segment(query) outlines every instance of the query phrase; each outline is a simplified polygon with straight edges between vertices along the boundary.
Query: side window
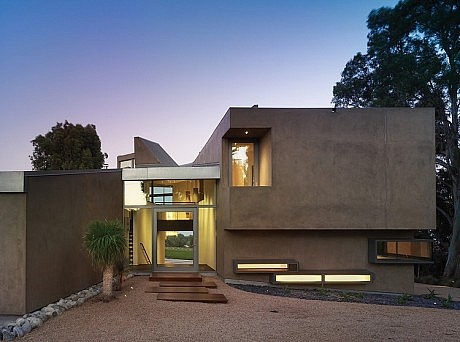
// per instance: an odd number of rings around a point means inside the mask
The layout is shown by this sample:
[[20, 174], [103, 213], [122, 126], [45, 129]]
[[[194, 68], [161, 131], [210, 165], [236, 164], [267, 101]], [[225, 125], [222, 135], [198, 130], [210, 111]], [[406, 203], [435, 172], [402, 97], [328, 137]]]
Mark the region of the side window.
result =
[[254, 142], [231, 142], [231, 186], [258, 186], [258, 145]]

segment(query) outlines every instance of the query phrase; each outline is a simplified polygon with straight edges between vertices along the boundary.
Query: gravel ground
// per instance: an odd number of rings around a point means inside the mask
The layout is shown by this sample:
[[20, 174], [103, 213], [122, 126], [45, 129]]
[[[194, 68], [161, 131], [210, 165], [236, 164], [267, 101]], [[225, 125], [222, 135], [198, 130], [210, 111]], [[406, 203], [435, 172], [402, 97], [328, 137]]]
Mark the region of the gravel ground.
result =
[[379, 341], [386, 340], [409, 341], [460, 341], [460, 310], [356, 303], [305, 299], [261, 294], [248, 292], [229, 286], [216, 279], [219, 288], [213, 291], [225, 294], [229, 300], [228, 304], [212, 304], [157, 301], [155, 294], [143, 292], [153, 284], [145, 277], [134, 277], [125, 282], [122, 291], [117, 293], [117, 298], [109, 303], [102, 303], [98, 297], [91, 299], [81, 306], [67, 311], [34, 330], [18, 341], [219, 341]]

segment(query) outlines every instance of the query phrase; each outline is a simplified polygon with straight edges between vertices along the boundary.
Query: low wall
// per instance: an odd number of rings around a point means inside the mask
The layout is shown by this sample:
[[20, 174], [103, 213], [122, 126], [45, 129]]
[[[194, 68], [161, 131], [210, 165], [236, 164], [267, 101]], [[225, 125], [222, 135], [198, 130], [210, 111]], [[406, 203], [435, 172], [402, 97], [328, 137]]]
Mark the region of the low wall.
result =
[[25, 299], [26, 297], [26, 273], [25, 269], [26, 251], [26, 195], [23, 193], [0, 193], [0, 268], [1, 272], [0, 281], [0, 314], [17, 315], [24, 314], [26, 307]]
[[97, 219], [122, 219], [123, 207], [123, 189], [121, 177], [121, 170], [98, 170], [96, 171], [41, 173], [35, 172], [26, 173], [25, 181], [27, 196], [27, 253], [26, 272], [27, 276], [26, 295], [26, 311], [32, 311], [101, 281], [102, 273], [94, 271], [86, 252], [82, 245], [82, 236], [91, 221]]

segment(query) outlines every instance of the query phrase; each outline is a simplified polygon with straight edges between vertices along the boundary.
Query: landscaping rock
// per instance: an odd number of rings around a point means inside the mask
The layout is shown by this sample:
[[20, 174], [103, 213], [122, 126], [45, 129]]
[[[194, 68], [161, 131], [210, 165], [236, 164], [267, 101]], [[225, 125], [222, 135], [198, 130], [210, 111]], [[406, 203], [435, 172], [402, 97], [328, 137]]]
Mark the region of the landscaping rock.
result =
[[13, 327], [13, 333], [14, 333], [16, 337], [23, 337], [25, 334], [21, 327], [16, 325], [16, 326]]
[[22, 337], [34, 329], [41, 326], [49, 319], [57, 316], [61, 314], [65, 311], [74, 307], [81, 305], [89, 299], [101, 293], [102, 289], [102, 285], [94, 285], [87, 289], [82, 290], [65, 298], [61, 298], [56, 303], [52, 303], [38, 310], [28, 314], [26, 314], [19, 318], [14, 322], [10, 323], [6, 326], [0, 326], [0, 341], [11, 341], [18, 337]]
[[1, 332], [2, 332], [2, 337], [3, 341], [10, 341], [14, 340], [16, 336], [15, 335], [13, 332], [6, 328], [3, 328]]

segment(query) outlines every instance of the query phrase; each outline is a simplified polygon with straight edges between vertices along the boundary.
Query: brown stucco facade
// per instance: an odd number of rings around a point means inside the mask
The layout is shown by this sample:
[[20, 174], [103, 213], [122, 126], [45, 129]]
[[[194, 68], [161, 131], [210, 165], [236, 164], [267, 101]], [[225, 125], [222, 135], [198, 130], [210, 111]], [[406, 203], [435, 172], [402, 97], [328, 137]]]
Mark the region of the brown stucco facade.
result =
[[0, 268], [2, 272], [0, 279], [0, 314], [21, 314], [25, 313], [26, 309], [25, 299], [26, 295], [26, 229], [26, 197], [24, 193], [16, 193], [0, 193], [0, 229], [1, 233], [0, 244]]
[[2, 233], [2, 256], [0, 263], [7, 277], [2, 277], [0, 289], [0, 314], [21, 314], [35, 310], [96, 283], [101, 281], [101, 272], [94, 270], [82, 245], [82, 235], [92, 220], [115, 219], [122, 220], [123, 191], [120, 170], [99, 170], [95, 171], [51, 172], [24, 172], [23, 192], [0, 193], [0, 225]]
[[[232, 260], [241, 259], [296, 259], [303, 270], [367, 270], [374, 275], [373, 282], [363, 285], [341, 285], [347, 287], [369, 290], [411, 292], [413, 285], [413, 265], [386, 265], [368, 263], [368, 239], [411, 239], [417, 229], [435, 229], [434, 113], [432, 109], [387, 108], [369, 109], [296, 109], [253, 108], [230, 108], [196, 160], [195, 165], [217, 163], [221, 164], [221, 178], [218, 184], [217, 229], [217, 273], [227, 279], [269, 280], [269, 274], [235, 274]], [[230, 143], [242, 140], [252, 140], [259, 144], [259, 187], [235, 187], [230, 184]]]
[[[196, 184], [197, 194], [187, 205], [196, 207], [201, 216], [199, 253], [219, 276], [227, 280], [271, 281], [273, 275], [268, 272], [235, 272], [235, 260], [296, 260], [300, 272], [324, 274], [328, 272], [357, 273], [367, 272], [372, 275], [372, 281], [333, 285], [341, 288], [409, 293], [413, 290], [414, 263], [403, 261], [379, 263], [370, 246], [377, 246], [377, 241], [413, 241], [416, 231], [435, 228], [435, 189], [434, 110], [429, 108], [317, 109], [291, 108], [230, 108], [227, 112], [194, 162], [186, 167], [178, 167], [160, 145], [137, 137], [134, 145], [135, 153], [118, 157], [119, 166], [123, 161], [130, 169], [45, 172], [0, 173], [0, 269], [4, 270], [0, 283], [0, 314], [20, 314], [34, 310], [100, 281], [100, 273], [93, 270], [81, 242], [82, 234], [92, 219], [123, 219], [125, 210], [125, 227], [130, 225], [128, 235], [138, 230], [132, 230], [129, 210], [151, 211], [141, 231], [151, 243], [145, 247], [151, 259], [157, 248], [151, 223], [156, 204], [142, 194], [140, 206], [126, 204], [126, 186], [130, 181], [139, 192], [141, 182], [161, 181], [162, 186], [174, 183], [178, 194], [182, 191], [177, 181]], [[234, 186], [232, 175], [234, 145], [240, 142], [253, 144], [256, 158], [251, 186]]]

